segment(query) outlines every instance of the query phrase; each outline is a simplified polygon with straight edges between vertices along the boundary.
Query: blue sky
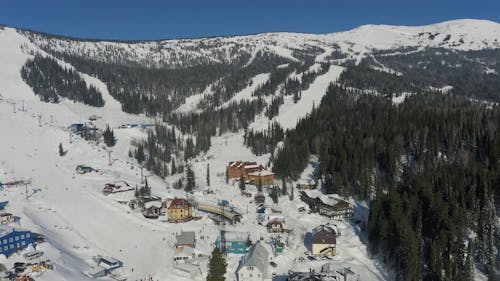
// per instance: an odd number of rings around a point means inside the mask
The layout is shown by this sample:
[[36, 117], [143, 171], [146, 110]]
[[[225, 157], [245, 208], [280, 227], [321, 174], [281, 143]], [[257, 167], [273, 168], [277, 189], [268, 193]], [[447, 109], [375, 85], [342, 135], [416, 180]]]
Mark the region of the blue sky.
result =
[[448, 1], [430, 0], [411, 1], [379, 0], [366, 1], [346, 0], [305, 0], [301, 1], [263, 0], [144, 0], [140, 1], [122, 0], [2, 0], [0, 4], [0, 24], [77, 37], [117, 39], [127, 40], [138, 39], [183, 38], [243, 34], [278, 31], [287, 31], [313, 33], [326, 33], [351, 29], [360, 25], [369, 24], [421, 25], [462, 18], [486, 19], [500, 22], [500, 0], [469, 1], [463, 0]]

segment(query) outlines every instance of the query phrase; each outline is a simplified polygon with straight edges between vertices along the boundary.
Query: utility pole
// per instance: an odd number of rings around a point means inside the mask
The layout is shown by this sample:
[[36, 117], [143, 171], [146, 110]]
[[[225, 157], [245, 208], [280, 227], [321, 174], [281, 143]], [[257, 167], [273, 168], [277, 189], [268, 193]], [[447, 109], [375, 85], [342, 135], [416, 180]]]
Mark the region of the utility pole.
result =
[[144, 182], [143, 177], [143, 167], [141, 164], [141, 186]]
[[111, 157], [111, 152], [113, 151], [109, 150], [108, 152], [109, 166], [113, 165], [112, 164]]
[[69, 134], [69, 143], [72, 143], [72, 133], [70, 129]]
[[28, 185], [29, 184], [25, 183], [25, 195], [27, 201], [28, 199]]
[[13, 113], [16, 113], [16, 104], [17, 103], [13, 102]]
[[24, 101], [23, 99], [22, 102], [22, 111], [25, 112]]
[[50, 123], [52, 126], [53, 122], [53, 115], [50, 115]]
[[39, 123], [39, 127], [41, 127], [41, 116], [42, 118], [41, 114], [39, 114], [38, 119]]

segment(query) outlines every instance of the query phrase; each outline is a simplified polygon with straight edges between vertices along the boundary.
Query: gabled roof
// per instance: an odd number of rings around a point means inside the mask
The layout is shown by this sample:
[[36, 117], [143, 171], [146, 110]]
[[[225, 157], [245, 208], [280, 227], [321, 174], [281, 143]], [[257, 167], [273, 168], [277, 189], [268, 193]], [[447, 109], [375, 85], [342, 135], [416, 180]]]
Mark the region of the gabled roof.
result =
[[[244, 242], [248, 241], [249, 237], [249, 233], [247, 232], [225, 231], [227, 232], [224, 232], [224, 237], [226, 241], [237, 242]], [[217, 242], [221, 240], [220, 234], [217, 238]]]
[[268, 176], [273, 175], [275, 174], [271, 172], [266, 170], [260, 170], [262, 171], [257, 171], [249, 173], [248, 175], [255, 176]]
[[317, 190], [306, 190], [301, 192], [307, 195], [306, 196], [312, 199], [319, 199], [323, 204], [331, 206], [337, 208], [346, 208], [352, 205], [348, 202], [342, 199], [337, 195], [326, 195]]
[[189, 231], [190, 232], [185, 232], [181, 231], [181, 234], [176, 236], [177, 241], [177, 245], [194, 245], [195, 243], [195, 232]]
[[186, 199], [182, 198], [176, 198], [172, 200], [169, 207], [167, 208], [176, 208], [176, 205], [180, 204], [182, 207], [180, 208], [187, 208], [192, 206]]
[[328, 225], [321, 225], [313, 229], [312, 234], [313, 244], [336, 244], [336, 239], [337, 233], [335, 229], [332, 226]]
[[248, 253], [244, 256], [243, 261], [240, 266], [240, 268], [243, 267], [252, 266], [258, 268], [263, 274], [267, 273], [269, 253], [266, 248], [262, 245], [260, 241], [257, 242], [257, 243], [252, 246]]

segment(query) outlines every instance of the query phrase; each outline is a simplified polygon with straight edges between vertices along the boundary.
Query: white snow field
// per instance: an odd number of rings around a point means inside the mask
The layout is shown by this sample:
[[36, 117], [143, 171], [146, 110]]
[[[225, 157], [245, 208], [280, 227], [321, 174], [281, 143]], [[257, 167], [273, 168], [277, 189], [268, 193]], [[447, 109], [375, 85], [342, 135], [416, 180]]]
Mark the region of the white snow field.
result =
[[[459, 20], [421, 27], [365, 26], [349, 31], [322, 35], [287, 33], [271, 33], [232, 37], [135, 43], [70, 41], [54, 39], [44, 42], [42, 37], [33, 43], [15, 29], [9, 28], [0, 29], [0, 156], [0, 182], [16, 179], [32, 179], [27, 198], [24, 187], [13, 187], [0, 190], [0, 201], [10, 200], [6, 210], [21, 218], [18, 226], [43, 234], [48, 238], [48, 242], [40, 245], [44, 259], [49, 258], [55, 265], [54, 271], [47, 271], [35, 280], [52, 281], [66, 280], [70, 281], [89, 280], [82, 272], [89, 269], [89, 259], [99, 254], [112, 256], [124, 262], [124, 268], [119, 272], [130, 280], [140, 280], [151, 277], [155, 280], [206, 280], [207, 257], [200, 260], [201, 275], [193, 276], [174, 267], [175, 235], [182, 231], [196, 231], [198, 253], [208, 256], [213, 248], [219, 229], [205, 213], [197, 212], [201, 220], [177, 224], [167, 222], [163, 219], [150, 220], [115, 200], [128, 195], [106, 196], [100, 193], [105, 183], [123, 179], [134, 185], [140, 183], [140, 170], [135, 160], [128, 157], [132, 139], [144, 137], [145, 133], [140, 129], [116, 129], [117, 144], [109, 150], [102, 144], [91, 143], [73, 136], [71, 143], [67, 129], [68, 124], [85, 121], [93, 114], [103, 117], [94, 122], [102, 129], [108, 124], [113, 127], [129, 123], [151, 123], [155, 121], [144, 116], [127, 114], [121, 111], [121, 105], [110, 96], [104, 83], [96, 78], [81, 74], [87, 83], [96, 85], [103, 95], [105, 107], [96, 108], [65, 100], [58, 104], [43, 103], [22, 80], [19, 70], [33, 52], [47, 54], [37, 47], [52, 44], [61, 50], [70, 49], [75, 53], [92, 55], [109, 45], [118, 48], [124, 56], [153, 64], [170, 59], [171, 52], [176, 52], [176, 57], [210, 57], [211, 49], [194, 53], [184, 47], [220, 40], [227, 52], [235, 43], [248, 44], [248, 50], [253, 56], [263, 49], [294, 60], [292, 49], [317, 46], [325, 51], [316, 58], [317, 63], [324, 62], [337, 46], [358, 60], [375, 49], [436, 46], [461, 50], [474, 50], [500, 46], [500, 25], [489, 21], [469, 20]], [[266, 203], [281, 211], [286, 220], [286, 227], [293, 230], [284, 254], [272, 258], [278, 266], [271, 270], [278, 275], [284, 275], [291, 269], [298, 271], [319, 270], [324, 263], [331, 262], [336, 270], [350, 266], [359, 280], [386, 280], [391, 278], [378, 263], [369, 257], [359, 225], [351, 221], [331, 220], [316, 214], [298, 213], [298, 207], [303, 205], [296, 190], [294, 201], [282, 196], [277, 205], [272, 204], [270, 198], [266, 197]], [[243, 144], [243, 132], [214, 137], [209, 152], [192, 161], [199, 190], [192, 195], [196, 200], [213, 203], [224, 198], [244, 214], [240, 224], [226, 226], [226, 230], [248, 231], [253, 241], [263, 238], [264, 244], [271, 239], [264, 226], [257, 224], [254, 199], [241, 196], [237, 183], [231, 181], [226, 185], [224, 173], [227, 162], [237, 160], [251, 160], [263, 165], [268, 165], [270, 153], [257, 157]], [[275, 118], [285, 130], [294, 128], [299, 119], [305, 117], [314, 105], [318, 106], [329, 84], [336, 81], [344, 69], [332, 64], [328, 72], [318, 77], [302, 95], [300, 101], [295, 104], [289, 96]], [[298, 261], [307, 249], [304, 244], [305, 237], [314, 227], [327, 223], [336, 224], [341, 233], [337, 246], [338, 255], [330, 261]], [[168, 177], [165, 181], [145, 171], [153, 193], [165, 198], [186, 197], [185, 192], [168, 188], [177, 177]], [[229, 102], [250, 99], [256, 87], [268, 80], [270, 74], [260, 74], [252, 78], [252, 84], [234, 96]], [[199, 101], [211, 92], [208, 87], [205, 92], [192, 97], [177, 110], [184, 112], [195, 110]], [[229, 253], [226, 280], [236, 280], [235, 272], [241, 256]], [[97, 168], [100, 172], [81, 175], [75, 172], [76, 165], [84, 164]], [[351, 201], [356, 207], [356, 216], [362, 222], [366, 217], [367, 210], [363, 203]], [[7, 259], [0, 255], [0, 262], [10, 269], [14, 262], [23, 260], [22, 255], [16, 254]], [[257, 117], [251, 128], [266, 129], [270, 121], [263, 115]], [[205, 172], [210, 164], [210, 187], [206, 187]], [[304, 172], [304, 177], [309, 176], [316, 161], [312, 158], [311, 164]], [[68, 153], [62, 158], [58, 153], [59, 142]], [[400, 103], [407, 95], [400, 95], [394, 102]], [[202, 194], [208, 188], [212, 189], [215, 194]], [[249, 192], [255, 194], [256, 188], [248, 185]], [[112, 166], [107, 160], [111, 150]], [[155, 53], [159, 45], [166, 47]], [[438, 33], [432, 40], [428, 35]], [[227, 60], [235, 59], [228, 53]]]

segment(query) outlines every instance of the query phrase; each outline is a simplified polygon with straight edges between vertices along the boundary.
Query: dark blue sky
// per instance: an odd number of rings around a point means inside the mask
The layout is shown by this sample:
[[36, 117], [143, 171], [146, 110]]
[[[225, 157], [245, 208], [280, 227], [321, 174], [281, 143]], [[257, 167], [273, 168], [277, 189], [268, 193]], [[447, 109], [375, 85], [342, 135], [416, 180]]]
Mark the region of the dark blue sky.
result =
[[2, 0], [0, 4], [0, 24], [77, 37], [117, 39], [145, 39], [178, 38], [242, 34], [277, 31], [286, 31], [316, 33], [325, 33], [346, 30], [365, 24], [423, 25], [453, 19], [465, 18], [486, 19], [500, 22], [500, 0], [457, 0], [453, 1], [427, 0], [375, 0], [367, 1], [345, 0], [305, 0], [301, 1], [291, 0], [162, 0], [144, 0], [140, 1], [124, 0]]

